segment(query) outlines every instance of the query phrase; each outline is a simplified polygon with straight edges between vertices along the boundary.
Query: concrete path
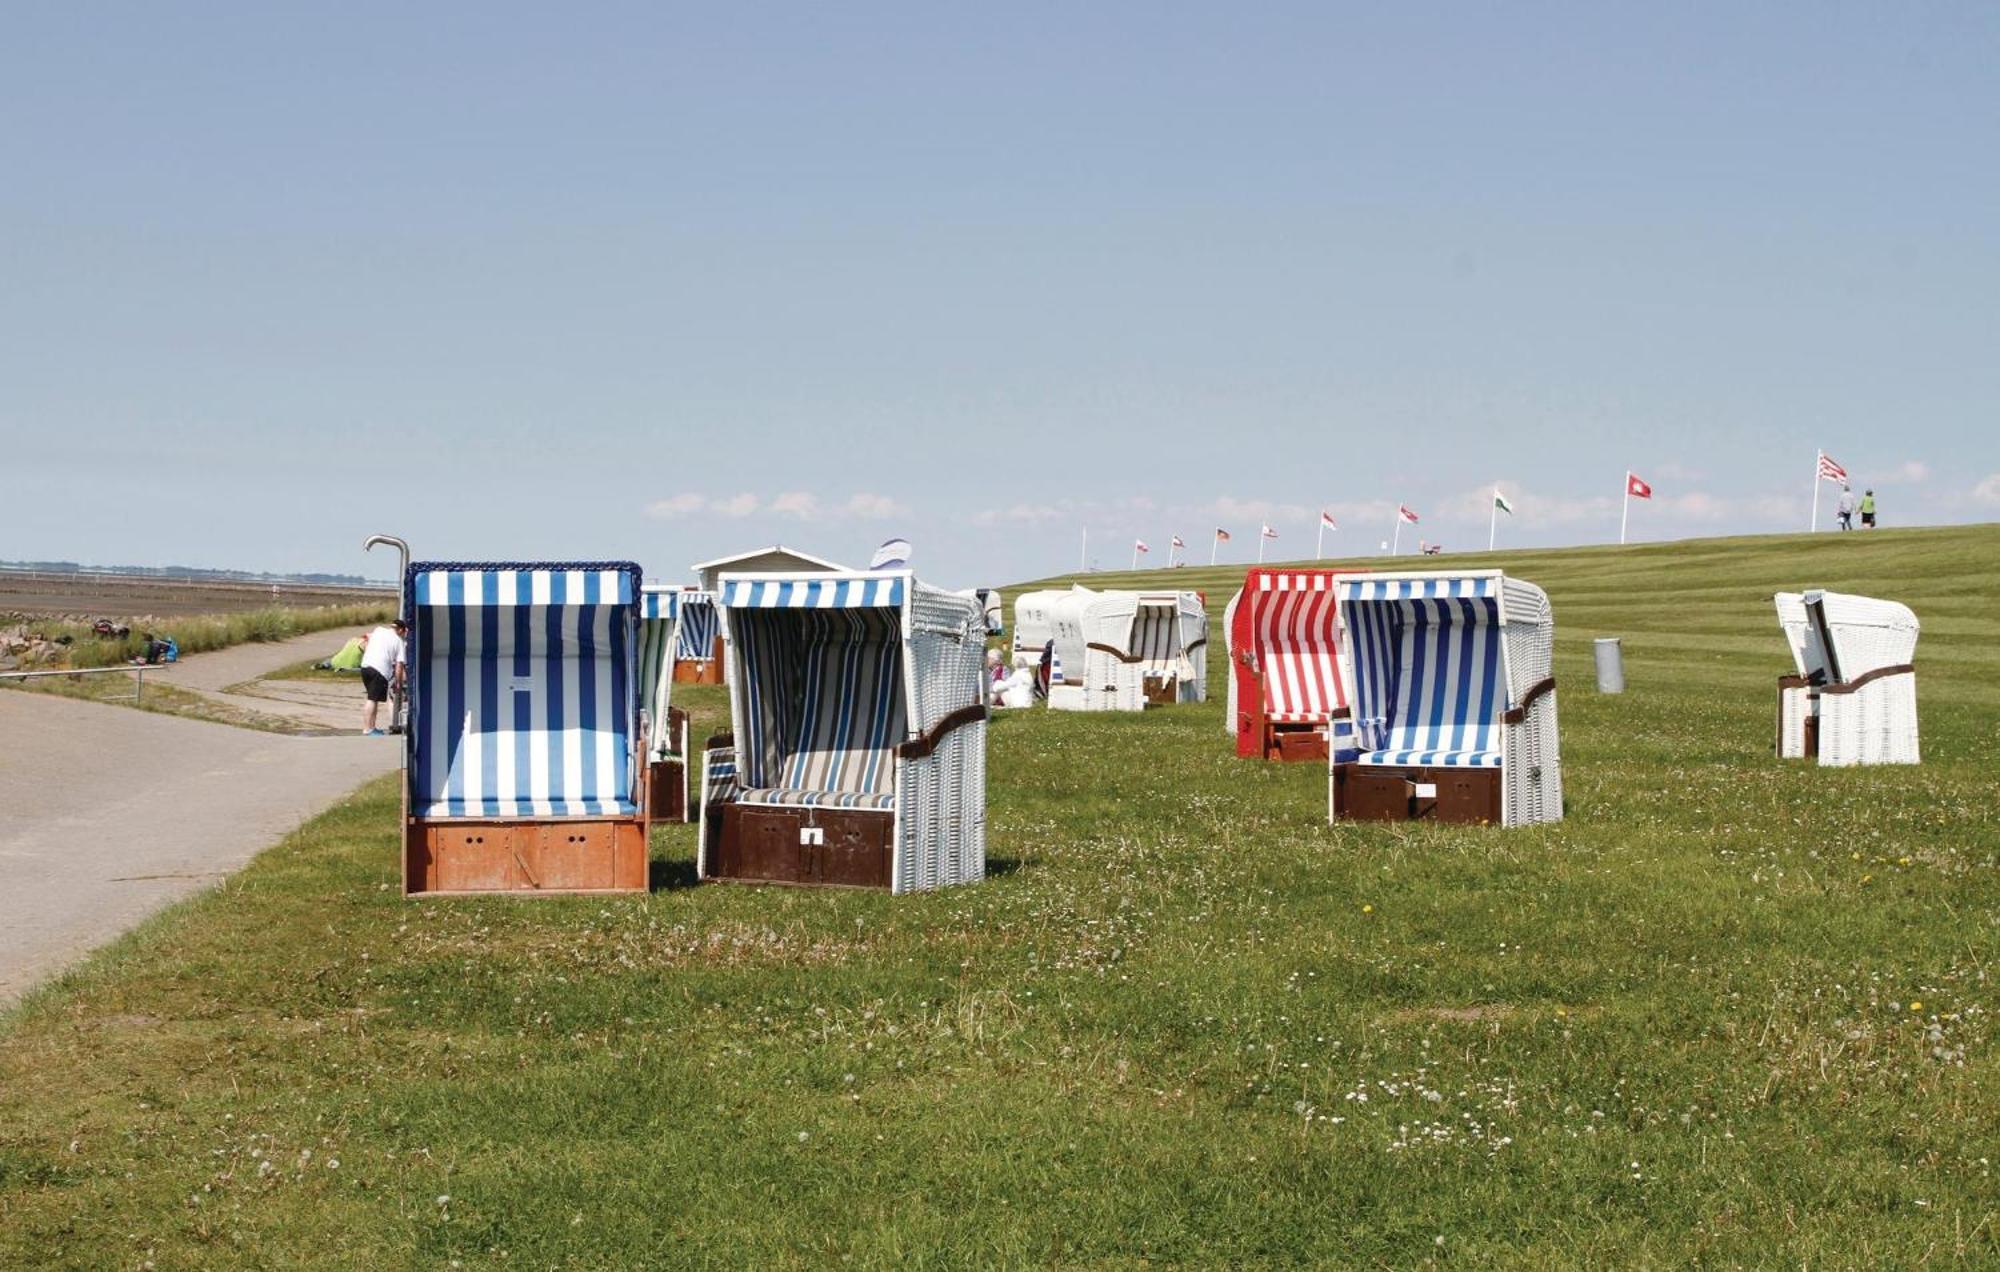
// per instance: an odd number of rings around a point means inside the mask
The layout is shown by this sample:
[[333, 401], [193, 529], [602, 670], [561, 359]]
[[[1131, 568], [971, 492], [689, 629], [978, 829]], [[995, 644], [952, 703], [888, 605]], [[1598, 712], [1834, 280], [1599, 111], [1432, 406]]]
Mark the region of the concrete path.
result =
[[[215, 652], [190, 656], [158, 673], [164, 682], [199, 692], [225, 705], [285, 718], [315, 730], [359, 731], [364, 701], [359, 675], [342, 676], [335, 680], [255, 680], [264, 674], [305, 661], [329, 657], [351, 638], [369, 629], [329, 630], [280, 642], [239, 645]], [[254, 685], [234, 693], [224, 691], [255, 681]], [[380, 717], [385, 727], [389, 717], [386, 705]]]
[[[5, 1007], [33, 984], [168, 904], [218, 880], [373, 776], [395, 769], [401, 749], [395, 738], [293, 737], [43, 694], [0, 691], [0, 1003]], [[199, 690], [231, 684], [340, 646], [346, 634], [324, 633], [279, 644], [243, 646], [187, 659], [167, 674], [178, 685]], [[270, 714], [299, 714], [306, 706], [225, 694]], [[348, 700], [345, 727], [358, 728], [360, 689], [355, 685]]]

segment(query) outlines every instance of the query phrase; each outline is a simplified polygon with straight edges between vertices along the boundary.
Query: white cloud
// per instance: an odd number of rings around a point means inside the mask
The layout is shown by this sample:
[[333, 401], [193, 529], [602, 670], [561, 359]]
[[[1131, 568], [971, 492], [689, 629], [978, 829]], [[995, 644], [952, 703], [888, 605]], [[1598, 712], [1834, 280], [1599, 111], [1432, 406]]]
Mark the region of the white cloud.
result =
[[703, 509], [707, 503], [706, 497], [698, 493], [689, 492], [650, 502], [644, 509], [645, 516], [655, 519], [675, 519], [693, 515]]
[[909, 515], [908, 507], [888, 496], [865, 492], [852, 495], [841, 508], [842, 515], [858, 519], [878, 520]]
[[710, 503], [711, 510], [721, 515], [736, 518], [748, 517], [758, 511], [761, 505], [761, 501], [758, 496], [745, 492], [726, 498], [713, 499]]
[[1972, 497], [1976, 502], [1990, 506], [2000, 506], [2000, 472], [1988, 476], [1975, 485], [1972, 491]]
[[819, 514], [819, 507], [817, 498], [809, 492], [785, 492], [775, 496], [771, 502], [770, 511], [802, 520], [812, 520]]
[[1921, 460], [1906, 460], [1886, 474], [1875, 479], [1877, 485], [1897, 485], [1918, 484], [1928, 480], [1931, 474], [1929, 466]]

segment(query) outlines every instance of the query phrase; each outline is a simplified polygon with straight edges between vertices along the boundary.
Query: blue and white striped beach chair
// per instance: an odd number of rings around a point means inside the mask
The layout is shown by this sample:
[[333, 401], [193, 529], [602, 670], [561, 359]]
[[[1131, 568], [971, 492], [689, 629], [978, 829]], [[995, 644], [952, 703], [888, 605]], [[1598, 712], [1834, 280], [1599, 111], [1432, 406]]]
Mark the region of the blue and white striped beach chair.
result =
[[405, 739], [405, 893], [644, 890], [647, 880], [639, 647], [641, 588], [637, 564], [414, 563], [405, 576], [407, 612], [412, 616], [408, 729]]
[[692, 804], [689, 798], [688, 714], [671, 704], [687, 597], [697, 594], [678, 587], [648, 584], [642, 592], [639, 666], [647, 743], [645, 757], [648, 812], [652, 821], [687, 821], [692, 819]]
[[723, 682], [723, 663], [717, 651], [720, 634], [720, 620], [712, 595], [693, 587], [679, 591], [678, 617], [672, 678], [677, 682], [691, 684], [719, 684]]
[[985, 872], [983, 614], [976, 600], [919, 584], [905, 570], [866, 573], [721, 576], [717, 596], [724, 629], [733, 733], [712, 742], [704, 758], [701, 877], [888, 887], [898, 893], [979, 880]]
[[1561, 776], [1552, 659], [1553, 617], [1543, 590], [1495, 570], [1460, 573], [1414, 572], [1347, 576], [1336, 581], [1351, 654], [1342, 669], [1358, 755], [1331, 764], [1331, 811], [1334, 819], [1428, 817], [1443, 821], [1495, 822], [1506, 827], [1561, 819]]

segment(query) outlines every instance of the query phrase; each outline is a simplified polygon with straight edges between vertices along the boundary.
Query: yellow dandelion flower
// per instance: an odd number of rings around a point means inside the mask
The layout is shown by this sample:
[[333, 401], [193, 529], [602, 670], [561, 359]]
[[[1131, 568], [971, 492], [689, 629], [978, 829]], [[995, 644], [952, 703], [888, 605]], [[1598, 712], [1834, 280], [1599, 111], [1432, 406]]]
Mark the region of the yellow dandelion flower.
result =
[[1364, 914], [1373, 913], [1373, 908], [1372, 904], [1364, 904], [1361, 909]]
[[1919, 1001], [1912, 1001], [1909, 1005], [1909, 1011], [1914, 1012], [1921, 1011], [1923, 1004]]

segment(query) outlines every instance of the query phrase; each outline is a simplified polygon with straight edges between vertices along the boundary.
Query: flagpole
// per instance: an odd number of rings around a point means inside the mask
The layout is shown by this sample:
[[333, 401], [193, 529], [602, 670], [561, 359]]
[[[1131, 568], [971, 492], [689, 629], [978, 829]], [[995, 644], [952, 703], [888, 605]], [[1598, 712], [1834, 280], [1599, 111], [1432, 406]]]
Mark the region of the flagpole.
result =
[[1499, 493], [1496, 482], [1493, 488], [1493, 502], [1490, 511], [1489, 538], [1489, 552], [1494, 550], [1497, 532], [1497, 518]]
[[1258, 540], [1259, 544], [1258, 555], [1258, 564], [1262, 565], [1264, 557], [1264, 545], [1266, 537], [1262, 531], [1261, 525]]
[[1211, 564], [1212, 568], [1216, 564], [1217, 554], [1219, 550], [1220, 536], [1212, 536], [1211, 557]]
[[1400, 505], [1395, 516], [1395, 524], [1392, 536], [1392, 557], [1399, 555], [1400, 527], [1403, 522]]
[[1324, 513], [1318, 523], [1318, 529], [1316, 538], [1315, 561], [1323, 558], [1323, 540], [1325, 525]]
[[1812, 502], [1812, 512], [1809, 533], [1817, 533], [1817, 517], [1818, 493], [1820, 482], [1820, 464], [1824, 453], [1816, 448], [1813, 479]]
[[1080, 560], [1080, 572], [1088, 572], [1088, 535], [1087, 525], [1082, 528], [1082, 544]]
[[1136, 571], [1139, 553], [1136, 541], [1135, 542], [1132, 555], [1131, 570]]
[[1629, 469], [1624, 485], [1623, 508], [1621, 515], [1620, 545], [1626, 545], [1627, 528], [1629, 520], [1629, 505], [1631, 494], [1631, 475]]

